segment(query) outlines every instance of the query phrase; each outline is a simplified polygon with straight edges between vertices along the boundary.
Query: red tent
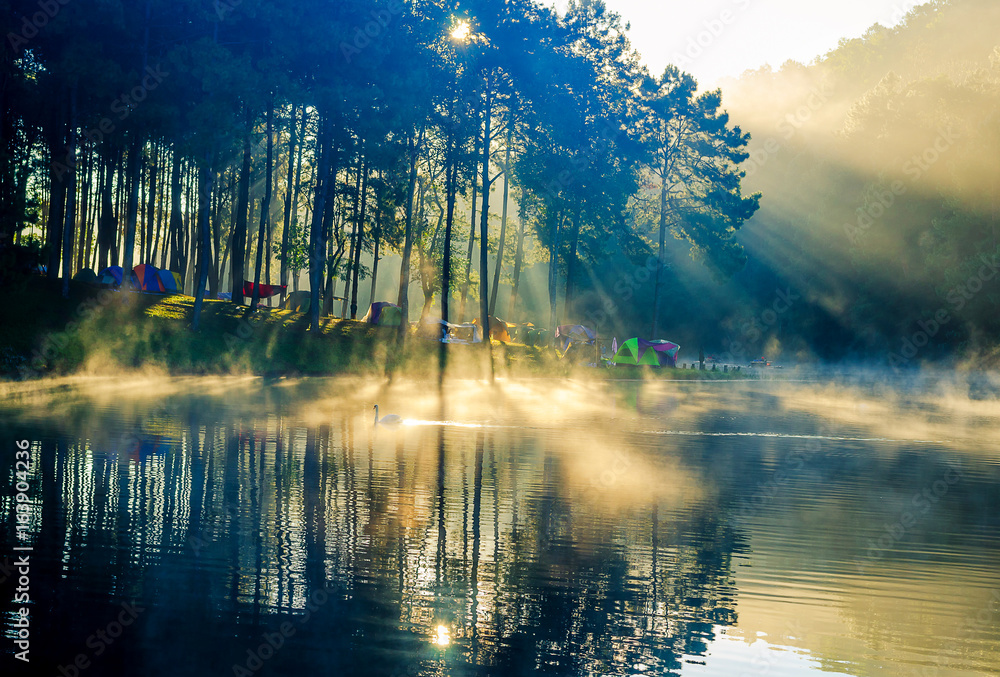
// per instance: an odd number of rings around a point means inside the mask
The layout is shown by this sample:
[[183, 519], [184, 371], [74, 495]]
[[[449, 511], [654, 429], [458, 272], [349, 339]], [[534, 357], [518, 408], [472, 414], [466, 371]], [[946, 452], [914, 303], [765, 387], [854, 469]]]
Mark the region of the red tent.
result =
[[[287, 285], [275, 285], [259, 284], [259, 298], [268, 298], [280, 293], [287, 288]], [[252, 298], [254, 287], [254, 282], [245, 280], [243, 286], [243, 293], [245, 297]]]
[[157, 292], [162, 293], [166, 291], [156, 268], [148, 264], [139, 264], [133, 268], [133, 283], [137, 289], [148, 292]]

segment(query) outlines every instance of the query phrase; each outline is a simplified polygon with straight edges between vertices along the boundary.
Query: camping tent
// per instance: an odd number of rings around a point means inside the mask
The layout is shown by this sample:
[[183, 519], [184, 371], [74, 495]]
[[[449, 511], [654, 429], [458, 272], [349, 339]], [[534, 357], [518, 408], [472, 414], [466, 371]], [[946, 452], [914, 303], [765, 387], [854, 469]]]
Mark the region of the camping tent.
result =
[[309, 312], [311, 301], [311, 296], [309, 291], [293, 291], [287, 295], [281, 306], [284, 309], [290, 309], [296, 312]]
[[574, 344], [593, 345], [596, 339], [596, 335], [594, 331], [583, 325], [562, 325], [557, 327], [555, 334], [560, 350], [565, 353], [570, 346]]
[[123, 280], [123, 269], [119, 266], [110, 266], [103, 269], [98, 276], [98, 284], [107, 285], [119, 288]]
[[423, 318], [417, 330], [417, 335], [422, 338], [437, 340], [443, 343], [465, 344], [480, 343], [482, 339], [482, 332], [478, 324], [455, 324], [447, 322], [440, 318]]
[[[496, 317], [490, 315], [490, 338], [505, 343], [511, 343], [511, 339], [507, 323]], [[478, 317], [473, 319], [471, 324], [480, 327], [480, 321]]]
[[624, 342], [610, 362], [611, 364], [626, 365], [676, 366], [676, 356], [679, 349], [677, 344], [663, 340], [649, 341], [637, 338], [633, 338]]
[[361, 321], [380, 326], [399, 326], [402, 320], [401, 308], [398, 305], [386, 302], [376, 302], [371, 304], [369, 310]]
[[179, 274], [165, 269], [160, 269], [158, 273], [161, 283], [165, 291], [169, 293], [181, 293], [183, 289], [183, 282]]
[[132, 275], [132, 284], [137, 289], [146, 292], [154, 292], [161, 293], [166, 291], [156, 268], [148, 264], [139, 264], [133, 268]]
[[98, 282], [98, 278], [95, 272], [90, 268], [82, 268], [73, 276], [73, 280], [89, 284], [95, 284]]

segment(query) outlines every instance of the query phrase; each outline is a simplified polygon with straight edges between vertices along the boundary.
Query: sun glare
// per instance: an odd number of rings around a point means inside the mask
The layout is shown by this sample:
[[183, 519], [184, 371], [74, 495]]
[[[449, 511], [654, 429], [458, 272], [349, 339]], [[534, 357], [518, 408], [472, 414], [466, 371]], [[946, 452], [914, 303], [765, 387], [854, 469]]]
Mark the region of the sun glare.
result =
[[463, 21], [456, 24], [452, 30], [450, 35], [453, 40], [464, 42], [468, 40], [471, 34], [471, 29], [468, 22]]
[[438, 625], [436, 629], [436, 635], [432, 642], [440, 646], [446, 646], [450, 644], [451, 639], [449, 629], [443, 625]]

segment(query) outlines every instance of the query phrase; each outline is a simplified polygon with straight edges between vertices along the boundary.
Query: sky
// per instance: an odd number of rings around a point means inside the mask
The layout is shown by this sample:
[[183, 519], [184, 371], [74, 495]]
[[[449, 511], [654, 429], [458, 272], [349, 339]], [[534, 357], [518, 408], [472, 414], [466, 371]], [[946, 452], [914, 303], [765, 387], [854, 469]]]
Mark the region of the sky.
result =
[[[742, 72], [769, 64], [777, 70], [789, 58], [805, 64], [834, 48], [840, 39], [859, 37], [874, 23], [890, 26], [895, 25], [911, 8], [924, 3], [913, 0], [605, 0], [607, 6], [631, 24], [630, 39], [653, 74], [659, 75], [667, 64], [672, 63], [695, 76], [702, 88], [711, 88], [721, 78], [739, 76]], [[562, 12], [568, 0], [555, 0], [554, 5]]]

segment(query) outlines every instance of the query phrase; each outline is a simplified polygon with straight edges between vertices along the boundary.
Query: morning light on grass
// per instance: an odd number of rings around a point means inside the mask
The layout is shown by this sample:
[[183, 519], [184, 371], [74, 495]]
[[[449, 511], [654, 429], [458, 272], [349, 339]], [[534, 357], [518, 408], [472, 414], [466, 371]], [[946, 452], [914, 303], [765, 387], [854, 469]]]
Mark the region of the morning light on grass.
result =
[[3, 676], [495, 676], [996, 675], [1000, 659], [1000, 128], [1000, 5], [990, 0], [651, 3], [638, 0], [470, 0], [466, 2], [227, 0], [211, 3], [11, 0], [0, 14], [0, 283], [6, 292], [0, 325], [0, 585]]

